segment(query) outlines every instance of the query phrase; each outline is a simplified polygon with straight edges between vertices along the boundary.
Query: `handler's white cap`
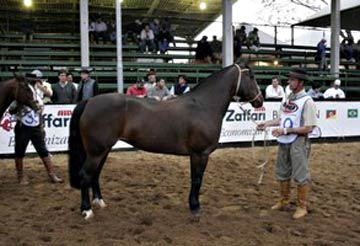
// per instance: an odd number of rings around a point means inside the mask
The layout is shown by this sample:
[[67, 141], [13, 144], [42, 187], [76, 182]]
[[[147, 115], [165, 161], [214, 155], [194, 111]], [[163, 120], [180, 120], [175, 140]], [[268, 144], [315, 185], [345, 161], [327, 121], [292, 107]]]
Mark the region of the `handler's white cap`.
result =
[[341, 84], [341, 80], [340, 79], [336, 79], [334, 82], [334, 85], [340, 86]]

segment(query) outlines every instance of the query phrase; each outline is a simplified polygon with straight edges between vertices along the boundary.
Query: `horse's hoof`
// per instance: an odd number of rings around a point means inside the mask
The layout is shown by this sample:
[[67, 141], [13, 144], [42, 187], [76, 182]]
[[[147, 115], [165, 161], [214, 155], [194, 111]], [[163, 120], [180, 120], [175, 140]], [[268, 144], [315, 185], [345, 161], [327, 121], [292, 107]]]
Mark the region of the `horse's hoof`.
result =
[[105, 208], [107, 206], [103, 199], [95, 198], [92, 203], [95, 205], [96, 205], [101, 208]]
[[200, 222], [201, 214], [201, 210], [195, 210], [197, 211], [192, 211], [192, 216], [191, 221], [194, 222], [198, 223]]
[[94, 218], [94, 214], [92, 210], [90, 209], [91, 210], [86, 210], [82, 211], [82, 215], [83, 215], [85, 220], [88, 220], [92, 218], [93, 216]]

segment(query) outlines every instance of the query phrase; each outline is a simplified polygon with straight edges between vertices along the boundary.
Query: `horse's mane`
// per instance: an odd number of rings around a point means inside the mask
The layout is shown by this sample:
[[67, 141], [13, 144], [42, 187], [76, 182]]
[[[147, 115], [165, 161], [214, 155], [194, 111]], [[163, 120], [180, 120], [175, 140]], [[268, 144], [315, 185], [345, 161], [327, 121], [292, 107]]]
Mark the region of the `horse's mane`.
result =
[[[199, 81], [199, 83], [194, 86], [191, 90], [190, 92], [195, 91], [204, 86], [206, 86], [207, 82], [212, 81], [213, 77], [217, 77], [219, 73], [222, 73], [226, 71], [231, 68], [233, 67], [231, 66], [229, 66], [228, 69], [223, 69], [216, 72], [212, 74], [208, 77]], [[247, 63], [242, 63], [237, 65], [241, 66], [239, 67], [242, 68], [248, 68], [251, 72], [250, 76], [252, 77], [254, 76], [252, 71], [250, 67], [249, 67]]]

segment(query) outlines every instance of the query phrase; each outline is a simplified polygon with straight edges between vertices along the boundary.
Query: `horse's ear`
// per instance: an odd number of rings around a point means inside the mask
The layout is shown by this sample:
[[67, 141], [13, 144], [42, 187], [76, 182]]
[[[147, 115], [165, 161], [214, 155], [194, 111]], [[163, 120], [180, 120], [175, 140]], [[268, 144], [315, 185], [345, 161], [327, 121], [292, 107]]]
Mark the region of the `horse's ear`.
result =
[[22, 72], [16, 71], [18, 72], [13, 72], [14, 77], [19, 81], [25, 81], [25, 74]]

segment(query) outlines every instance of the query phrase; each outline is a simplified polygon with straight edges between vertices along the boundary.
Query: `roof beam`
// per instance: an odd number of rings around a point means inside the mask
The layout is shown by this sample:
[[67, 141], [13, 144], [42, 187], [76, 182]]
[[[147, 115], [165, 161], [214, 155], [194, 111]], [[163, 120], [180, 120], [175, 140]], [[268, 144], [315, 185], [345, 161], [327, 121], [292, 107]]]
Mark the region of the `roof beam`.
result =
[[146, 14], [147, 16], [151, 16], [156, 8], [158, 7], [160, 0], [154, 0], [151, 5], [149, 9]]

